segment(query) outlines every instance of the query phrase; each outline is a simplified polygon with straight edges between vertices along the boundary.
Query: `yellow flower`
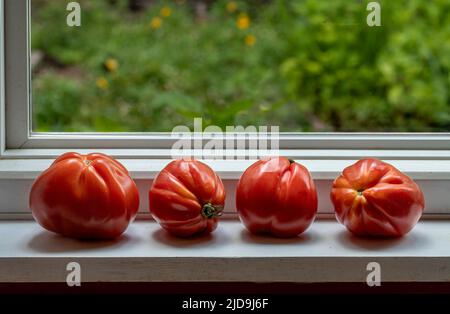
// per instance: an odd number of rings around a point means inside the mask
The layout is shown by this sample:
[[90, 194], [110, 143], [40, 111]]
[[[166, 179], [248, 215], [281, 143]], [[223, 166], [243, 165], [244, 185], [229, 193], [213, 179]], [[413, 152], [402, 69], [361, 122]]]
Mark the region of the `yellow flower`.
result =
[[236, 11], [237, 9], [237, 5], [235, 1], [230, 1], [229, 3], [228, 1], [226, 8], [228, 12], [232, 13]]
[[111, 72], [115, 72], [118, 68], [119, 64], [117, 60], [113, 58], [109, 58], [105, 61], [104, 65], [107, 71]]
[[107, 80], [105, 80], [107, 79], [103, 77], [99, 77], [96, 79], [96, 83], [97, 87], [103, 90], [106, 90], [108, 88], [109, 84]]
[[169, 17], [171, 15], [171, 11], [172, 12], [170, 7], [164, 6], [160, 11], [160, 15], [163, 17]]
[[254, 46], [256, 42], [256, 37], [253, 35], [247, 35], [245, 38], [245, 44], [248, 46]]
[[236, 24], [236, 26], [240, 29], [247, 29], [250, 25], [250, 18], [245, 14], [241, 14], [238, 18]]
[[163, 22], [161, 18], [159, 17], [153, 17], [151, 21], [150, 25], [152, 29], [157, 29], [161, 27], [162, 26], [162, 22]]

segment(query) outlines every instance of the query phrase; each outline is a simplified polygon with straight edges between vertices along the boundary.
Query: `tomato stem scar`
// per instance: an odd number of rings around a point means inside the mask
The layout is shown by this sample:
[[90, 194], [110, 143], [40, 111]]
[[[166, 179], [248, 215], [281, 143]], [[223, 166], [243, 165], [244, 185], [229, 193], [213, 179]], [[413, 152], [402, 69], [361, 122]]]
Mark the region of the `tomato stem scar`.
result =
[[202, 210], [202, 216], [208, 219], [209, 219], [221, 216], [223, 214], [222, 212], [224, 208], [222, 207], [224, 206], [215, 206], [210, 203], [207, 203], [203, 205]]

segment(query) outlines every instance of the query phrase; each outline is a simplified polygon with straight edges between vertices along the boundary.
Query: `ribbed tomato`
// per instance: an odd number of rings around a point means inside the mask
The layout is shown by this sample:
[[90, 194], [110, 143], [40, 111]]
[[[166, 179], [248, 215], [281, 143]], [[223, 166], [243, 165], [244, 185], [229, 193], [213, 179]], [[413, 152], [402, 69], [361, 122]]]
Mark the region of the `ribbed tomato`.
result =
[[418, 185], [409, 177], [391, 165], [376, 159], [363, 159], [344, 169], [343, 173], [334, 181], [331, 193], [331, 199], [334, 205], [337, 219], [356, 235], [365, 236], [398, 237], [403, 235], [411, 230], [421, 217], [424, 207], [424, 196]]
[[139, 207], [139, 196], [137, 188], [124, 166], [117, 161], [106, 155], [97, 153], [86, 155], [82, 155], [75, 153], [65, 153], [55, 160], [52, 165], [35, 180], [30, 193], [29, 205], [36, 221], [46, 229], [68, 237], [87, 239], [112, 239], [122, 234], [136, 215]]
[[187, 237], [202, 233], [208, 233], [213, 231], [217, 226], [218, 221], [216, 217], [220, 216], [224, 207], [225, 197], [225, 190], [222, 181], [214, 171], [207, 165], [197, 160], [182, 160], [171, 161], [159, 174], [154, 181], [149, 193], [149, 201], [150, 211], [155, 220], [159, 222], [162, 227], [172, 234], [181, 237]]
[[298, 163], [283, 157], [279, 157], [266, 160], [259, 160], [248, 168], [241, 177], [237, 186], [236, 199], [236, 206], [240, 219], [251, 233], [267, 233], [279, 237], [294, 237], [305, 231], [312, 223], [316, 215], [318, 203], [316, 188], [309, 172], [305, 167]]

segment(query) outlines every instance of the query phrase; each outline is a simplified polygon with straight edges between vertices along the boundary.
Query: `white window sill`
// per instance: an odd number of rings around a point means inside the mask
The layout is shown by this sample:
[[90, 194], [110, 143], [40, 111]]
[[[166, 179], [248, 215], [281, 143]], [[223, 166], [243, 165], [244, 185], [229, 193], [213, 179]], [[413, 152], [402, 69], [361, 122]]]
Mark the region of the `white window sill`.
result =
[[[28, 209], [28, 194], [34, 179], [53, 162], [53, 158], [42, 156], [38, 158], [32, 154], [28, 157], [15, 158], [7, 156], [0, 160], [0, 221], [6, 219], [30, 219], [31, 215]], [[426, 159], [403, 159], [407, 155], [385, 159], [415, 180], [425, 193], [426, 205], [424, 216], [428, 218], [450, 218], [450, 204], [449, 200], [450, 182], [450, 161], [446, 158], [437, 154], [433, 160], [418, 154]], [[324, 159], [315, 159], [311, 157], [298, 157], [299, 151], [293, 155], [288, 155], [304, 165], [309, 169], [316, 183], [319, 199], [319, 217], [328, 217], [334, 212], [329, 196], [332, 181], [340, 174], [343, 169], [356, 161], [359, 157], [338, 159], [326, 159], [326, 152], [322, 152]], [[120, 152], [115, 155], [129, 169], [131, 176], [135, 179], [140, 192], [140, 216], [148, 214], [148, 191], [151, 185], [151, 181], [171, 159], [151, 159], [138, 154], [133, 158], [120, 158]], [[228, 216], [235, 217], [235, 191], [238, 180], [245, 169], [252, 164], [255, 160], [203, 160], [213, 168], [224, 181], [227, 193], [224, 213]], [[352, 151], [356, 154], [363, 154], [363, 152]], [[417, 155], [409, 152], [410, 157]], [[374, 153], [374, 151], [368, 151], [365, 153]]]
[[[393, 159], [385, 160], [407, 174], [415, 180], [450, 180], [450, 161], [444, 158], [443, 159], [423, 160], [419, 159], [415, 160]], [[0, 179], [34, 179], [54, 161], [54, 158], [32, 159], [13, 159], [0, 159]], [[351, 159], [316, 159], [300, 158], [296, 157], [295, 160], [307, 167], [315, 179], [335, 179], [342, 171], [346, 167], [357, 161], [359, 158]], [[134, 179], [153, 179], [165, 165], [169, 163], [172, 159], [152, 159], [136, 156], [136, 159], [118, 159], [127, 168]], [[217, 160], [207, 159], [203, 161], [211, 166], [219, 175], [223, 179], [239, 179], [240, 175], [256, 160]]]
[[132, 224], [126, 234], [116, 242], [82, 242], [60, 237], [44, 230], [33, 221], [0, 221], [0, 266], [0, 282], [64, 282], [67, 275], [66, 266], [69, 262], [80, 262], [83, 282], [156, 282], [160, 281], [175, 282], [206, 281], [231, 282], [289, 282], [312, 283], [339, 282], [365, 282], [368, 273], [366, 269], [368, 262], [378, 262], [381, 267], [382, 282], [450, 282], [450, 221], [421, 221], [412, 232], [402, 239], [386, 240], [365, 240], [352, 237], [335, 221], [320, 220], [315, 222], [305, 235], [295, 239], [283, 240], [249, 235], [238, 221], [222, 221], [217, 230], [210, 237], [186, 240], [171, 238], [152, 221], [138, 221]]

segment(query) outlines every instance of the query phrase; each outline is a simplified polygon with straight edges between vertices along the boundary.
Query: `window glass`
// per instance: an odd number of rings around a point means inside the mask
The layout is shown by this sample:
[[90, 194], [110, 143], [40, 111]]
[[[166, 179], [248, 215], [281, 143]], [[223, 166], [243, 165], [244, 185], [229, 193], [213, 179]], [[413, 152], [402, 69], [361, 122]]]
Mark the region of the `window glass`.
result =
[[326, 131], [375, 132], [450, 132], [450, 0], [400, 0], [392, 1], [336, 0], [266, 0], [262, 1], [194, 0], [165, 1], [151, 0], [31, 0], [31, 47], [33, 132], [93, 132], [155, 132], [170, 131], [177, 125], [193, 126], [195, 117], [202, 117], [204, 126], [252, 125], [279, 126], [281, 131], [310, 132]]

